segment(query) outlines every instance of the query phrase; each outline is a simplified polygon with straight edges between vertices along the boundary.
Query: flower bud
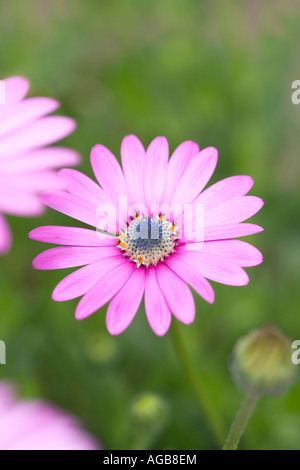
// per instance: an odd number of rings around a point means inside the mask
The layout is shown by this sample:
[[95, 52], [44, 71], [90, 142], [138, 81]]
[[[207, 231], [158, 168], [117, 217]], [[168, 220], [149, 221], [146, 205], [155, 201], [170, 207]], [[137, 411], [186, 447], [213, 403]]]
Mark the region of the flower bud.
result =
[[130, 413], [131, 417], [135, 424], [144, 429], [148, 429], [150, 431], [159, 432], [166, 424], [168, 420], [169, 416], [169, 407], [165, 400], [158, 395], [153, 393], [148, 392], [144, 392], [136, 397], [131, 405], [130, 409]]
[[296, 370], [291, 358], [291, 343], [287, 337], [277, 328], [273, 326], [265, 326], [254, 330], [238, 340], [235, 346], [230, 366], [233, 378], [237, 385], [249, 393], [261, 395], [274, 395], [282, 393], [291, 383], [295, 375]]
[[116, 343], [113, 337], [101, 332], [97, 332], [88, 336], [85, 349], [86, 354], [92, 361], [100, 364], [104, 364], [112, 362], [117, 354], [117, 350]]

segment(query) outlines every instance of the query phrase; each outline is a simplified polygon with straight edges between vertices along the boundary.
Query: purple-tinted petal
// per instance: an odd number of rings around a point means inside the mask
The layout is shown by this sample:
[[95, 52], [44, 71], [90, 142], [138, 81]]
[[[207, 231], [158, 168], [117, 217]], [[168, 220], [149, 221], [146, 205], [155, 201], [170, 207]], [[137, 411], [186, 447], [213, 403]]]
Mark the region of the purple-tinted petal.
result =
[[221, 204], [215, 205], [207, 210], [205, 206], [205, 222], [206, 226], [218, 225], [232, 223], [242, 222], [246, 220], [255, 214], [260, 210], [264, 203], [260, 198], [253, 196], [246, 196], [235, 199], [231, 199]]
[[79, 269], [64, 278], [55, 288], [52, 295], [53, 300], [58, 301], [63, 301], [73, 299], [81, 296], [85, 294], [103, 278], [108, 272], [114, 268], [118, 268], [119, 266], [124, 264], [124, 257], [120, 254], [119, 258], [117, 257], [104, 259]]
[[[207, 208], [205, 203], [201, 205], [194, 203], [185, 211], [182, 217], [185, 237], [192, 240], [192, 234], [198, 229], [197, 239], [194, 237], [194, 242], [205, 234], [205, 239], [207, 239], [207, 234], [211, 227], [220, 226], [230, 224], [235, 224], [246, 220], [260, 210], [263, 205], [263, 202], [260, 198], [252, 196], [245, 196], [235, 199], [231, 199], [220, 204]], [[177, 221], [180, 225], [180, 220], [178, 217]]]
[[224, 284], [235, 286], [240, 286], [245, 285], [250, 281], [246, 273], [241, 267], [225, 258], [221, 258], [217, 255], [213, 253], [207, 253], [203, 251], [182, 251], [180, 256], [184, 262], [192, 266], [201, 274], [208, 279]]
[[74, 227], [52, 226], [42, 226], [44, 227], [39, 227], [33, 230], [28, 234], [29, 238], [42, 242], [64, 245], [79, 246], [105, 246], [116, 245], [116, 238], [108, 236], [104, 239], [101, 233], [101, 238], [99, 237], [97, 231], [83, 228]]
[[39, 120], [22, 129], [18, 132], [3, 139], [0, 143], [0, 158], [2, 158], [22, 152], [26, 152], [31, 149], [48, 145], [53, 143], [65, 137], [75, 130], [76, 125], [75, 121], [69, 118], [58, 116], [50, 116]]
[[218, 154], [216, 148], [210, 147], [199, 152], [197, 156], [193, 158], [183, 175], [176, 189], [172, 199], [172, 204], [182, 204], [180, 205], [188, 204], [194, 201], [194, 200], [206, 185], [211, 177], [216, 166]]
[[180, 253], [177, 257], [175, 253], [174, 256], [169, 257], [166, 261], [166, 264], [180, 277], [187, 283], [205, 300], [209, 303], [213, 303], [215, 298], [213, 289], [209, 283], [192, 265], [185, 263], [180, 256]]
[[144, 172], [144, 185], [145, 201], [148, 208], [150, 211], [152, 205], [161, 203], [165, 187], [166, 179], [166, 172], [169, 154], [169, 149], [167, 140], [163, 137], [158, 137], [150, 143], [146, 153]]
[[145, 309], [147, 318], [151, 328], [157, 336], [161, 336], [165, 334], [169, 329], [171, 322], [171, 313], [157, 281], [156, 269], [153, 268], [148, 269], [146, 274], [145, 297]]
[[123, 258], [118, 267], [115, 267], [105, 273], [97, 283], [80, 301], [77, 306], [75, 313], [75, 318], [80, 320], [92, 314], [108, 302], [122, 287], [127, 281], [136, 267], [133, 263], [123, 257]]
[[145, 283], [145, 269], [135, 269], [130, 277], [127, 281], [114, 297], [109, 304], [106, 316], [106, 324], [108, 332], [113, 335], [117, 335], [123, 332], [129, 325], [132, 321], [139, 307], [144, 293]]
[[10, 77], [4, 80], [6, 88], [6, 104], [13, 104], [18, 102], [22, 100], [26, 95], [28, 91], [29, 87], [29, 81], [23, 77], [19, 76], [13, 76], [15, 77]]
[[171, 157], [168, 163], [167, 169], [166, 182], [164, 194], [162, 200], [163, 203], [170, 204], [175, 191], [183, 174], [191, 160], [199, 153], [199, 148], [197, 144], [191, 141], [186, 141], [181, 144], [176, 148]]
[[121, 145], [121, 155], [124, 174], [133, 204], [145, 204], [144, 187], [144, 172], [145, 150], [142, 144], [138, 138], [132, 135], [129, 135], [124, 138]]
[[44, 207], [35, 195], [30, 194], [23, 191], [19, 191], [15, 189], [0, 188], [0, 211], [6, 213], [13, 215], [20, 215], [24, 217], [41, 215], [40, 214], [44, 211]]
[[14, 390], [7, 381], [0, 383], [0, 407], [1, 411], [0, 420], [0, 450], [95, 450], [100, 448], [94, 439], [81, 429], [76, 419], [72, 416], [60, 410], [45, 402], [29, 400], [16, 400]]
[[78, 196], [61, 191], [55, 191], [42, 193], [40, 196], [41, 201], [47, 206], [84, 223], [105, 230], [110, 229], [109, 232], [116, 233], [116, 221], [112, 214], [104, 218], [96, 215], [98, 209], [94, 201], [92, 202], [85, 200]]
[[[99, 183], [103, 189], [111, 198], [117, 207], [119, 204], [119, 197], [121, 196], [129, 198], [129, 193], [123, 172], [116, 158], [105, 146], [97, 144], [92, 148], [91, 155], [91, 164], [95, 175]], [[130, 205], [132, 201], [128, 200], [128, 205]]]
[[115, 247], [81, 247], [73, 246], [71, 247], [57, 247], [49, 249], [39, 254], [33, 261], [33, 267], [36, 269], [43, 270], [62, 269], [86, 265], [109, 257], [120, 256], [119, 250]]
[[[200, 247], [201, 249], [202, 243], [204, 241], [224, 240], [233, 238], [237, 238], [257, 233], [263, 231], [263, 228], [257, 225], [248, 223], [235, 223], [231, 224], [226, 224], [218, 225], [214, 226], [204, 227], [204, 237], [200, 236], [197, 242], [200, 242]], [[189, 244], [193, 241], [188, 238], [183, 238], [179, 241]], [[189, 237], [189, 233], [186, 231], [185, 236]]]
[[186, 283], [179, 277], [167, 266], [159, 263], [156, 268], [157, 270], [157, 277], [159, 285], [166, 301], [171, 311], [177, 319], [186, 324], [189, 324], [193, 322], [195, 317], [195, 306], [192, 294]]
[[223, 240], [219, 241], [215, 241], [205, 242], [201, 248], [200, 252], [212, 253], [221, 257], [228, 259], [233, 262], [238, 264], [243, 267], [248, 267], [255, 266], [259, 264], [263, 261], [263, 257], [259, 250], [253, 246], [243, 241], [237, 240]]
[[0, 213], [0, 254], [4, 255], [4, 253], [8, 252], [11, 246], [11, 235], [10, 230], [8, 224], [3, 216]]
[[49, 171], [44, 171], [42, 172], [37, 172], [21, 174], [8, 174], [0, 175], [0, 192], [6, 192], [7, 194], [12, 190], [18, 193], [22, 191], [33, 194], [38, 193], [42, 191], [53, 190], [58, 190], [63, 189], [63, 185], [58, 177], [57, 173]]
[[25, 154], [10, 156], [9, 158], [0, 160], [0, 171], [2, 172], [15, 174], [20, 173], [24, 174], [30, 172], [46, 169], [51, 169], [66, 166], [74, 166], [80, 162], [80, 155], [73, 150], [61, 147], [51, 147], [47, 148], [41, 149]]
[[77, 195], [83, 199], [89, 202], [93, 203], [96, 208], [100, 204], [113, 204], [111, 198], [101, 189], [97, 183], [82, 173], [76, 170], [72, 169], [63, 169], [59, 171], [59, 177], [63, 182], [67, 190], [72, 194]]
[[253, 180], [251, 177], [245, 175], [241, 175], [237, 176], [233, 176], [222, 180], [214, 184], [201, 193], [194, 203], [204, 204], [207, 209], [215, 205], [217, 205], [231, 199], [236, 198], [243, 196], [249, 192], [253, 185]]
[[5, 116], [5, 120], [0, 118], [0, 136], [1, 140], [6, 134], [13, 132], [17, 132], [19, 128], [24, 126], [37, 119], [56, 110], [59, 106], [58, 102], [52, 99], [48, 98], [40, 98], [34, 97], [23, 101], [16, 107], [12, 107], [11, 111]]
[[75, 421], [68, 420], [64, 417], [58, 418], [47, 423], [47, 425], [43, 426], [34, 433], [30, 434], [24, 433], [21, 439], [11, 447], [14, 450], [100, 450], [99, 446], [91, 436], [80, 429], [78, 429], [78, 423]]

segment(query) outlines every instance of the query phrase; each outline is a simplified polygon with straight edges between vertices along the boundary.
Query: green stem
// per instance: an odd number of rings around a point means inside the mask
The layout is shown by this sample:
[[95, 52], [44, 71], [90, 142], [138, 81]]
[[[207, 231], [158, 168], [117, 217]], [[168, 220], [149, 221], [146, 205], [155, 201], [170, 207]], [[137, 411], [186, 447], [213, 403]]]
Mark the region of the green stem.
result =
[[173, 320], [171, 329], [178, 354], [181, 360], [181, 362], [187, 378], [193, 390], [204, 413], [212, 433], [217, 441], [218, 445], [222, 445], [225, 434], [225, 429], [222, 421], [214, 405], [211, 400], [210, 396], [203, 385], [203, 382], [200, 382], [192, 366], [184, 343], [182, 339], [177, 324]]
[[233, 422], [230, 429], [224, 445], [223, 450], [236, 450], [238, 446], [241, 437], [244, 431], [257, 403], [260, 397], [252, 393], [245, 396], [245, 397], [240, 408], [237, 413]]

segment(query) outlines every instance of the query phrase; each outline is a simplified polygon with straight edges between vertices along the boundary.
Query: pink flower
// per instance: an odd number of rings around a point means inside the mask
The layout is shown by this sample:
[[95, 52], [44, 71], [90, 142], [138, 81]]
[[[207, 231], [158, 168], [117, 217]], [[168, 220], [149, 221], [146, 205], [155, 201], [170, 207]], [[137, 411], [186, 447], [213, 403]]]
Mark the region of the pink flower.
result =
[[[46, 205], [93, 227], [118, 234], [99, 238], [99, 231], [80, 228], [49, 226], [37, 228], [29, 234], [30, 238], [44, 242], [65, 245], [47, 250], [36, 257], [32, 266], [37, 269], [57, 269], [84, 266], [63, 279], [53, 291], [53, 300], [63, 301], [83, 296], [77, 305], [75, 317], [82, 320], [110, 301], [106, 317], [107, 330], [115, 335], [125, 330], [133, 319], [144, 296], [146, 316], [153, 331], [158, 335], [164, 335], [170, 327], [171, 313], [183, 323], [190, 324], [195, 318], [195, 303], [188, 284], [209, 303], [214, 302], [214, 292], [207, 279], [224, 284], [239, 286], [247, 284], [249, 280], [243, 267], [253, 266], [262, 262], [262, 255], [256, 248], [235, 238], [259, 232], [264, 229], [256, 225], [242, 222], [257, 212], [263, 206], [263, 201], [257, 197], [245, 195], [253, 185], [253, 180], [248, 176], [236, 176], [225, 179], [203, 190], [213, 173], [217, 162], [217, 151], [213, 148], [206, 148], [200, 152], [198, 146], [190, 141], [182, 143], [174, 152], [170, 159], [167, 140], [163, 137], [154, 138], [146, 152], [140, 142], [135, 136], [126, 136], [122, 142], [121, 151], [123, 171], [116, 159], [108, 149], [101, 145], [96, 145], [91, 151], [91, 163], [99, 185], [76, 170], [60, 170], [60, 176], [68, 191], [46, 192], [40, 197]], [[122, 202], [125, 196], [131, 209], [128, 217]], [[200, 221], [195, 237], [191, 228]], [[175, 205], [180, 206], [174, 214], [170, 208]], [[104, 216], [106, 204], [111, 210]], [[193, 211], [200, 208], [197, 218]]]
[[11, 236], [9, 228], [3, 214], [22, 216], [36, 216], [42, 213], [44, 206], [37, 197], [40, 190], [54, 189], [62, 187], [54, 170], [59, 167], [73, 165], [79, 163], [79, 155], [74, 151], [64, 148], [47, 146], [69, 135], [75, 129], [75, 122], [71, 119], [59, 116], [46, 116], [59, 107], [59, 103], [53, 99], [38, 97], [24, 99], [29, 87], [28, 81], [21, 77], [11, 77], [1, 82], [1, 98], [4, 93], [5, 102], [0, 98], [0, 254], [3, 254], [9, 250], [11, 243]]
[[13, 388], [9, 383], [1, 381], [0, 384], [0, 450], [95, 450], [100, 449], [94, 438], [80, 428], [76, 419], [47, 403], [41, 401], [23, 400], [16, 400]]

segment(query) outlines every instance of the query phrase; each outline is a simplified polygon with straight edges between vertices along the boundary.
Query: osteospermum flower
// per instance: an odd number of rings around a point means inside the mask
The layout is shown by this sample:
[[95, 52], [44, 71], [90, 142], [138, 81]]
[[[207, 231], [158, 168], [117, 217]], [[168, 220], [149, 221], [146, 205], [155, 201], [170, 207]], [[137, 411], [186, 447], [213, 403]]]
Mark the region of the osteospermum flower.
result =
[[54, 170], [59, 167], [70, 166], [79, 163], [79, 155], [74, 151], [64, 148], [47, 146], [69, 135], [75, 129], [75, 122], [71, 119], [60, 116], [46, 116], [59, 107], [59, 103], [53, 99], [41, 97], [36, 97], [24, 99], [29, 87], [29, 82], [23, 77], [11, 77], [1, 82], [0, 119], [0, 254], [3, 254], [9, 250], [11, 243], [11, 236], [9, 228], [3, 214], [22, 216], [36, 216], [42, 213], [44, 206], [38, 198], [38, 194], [41, 190], [54, 189], [62, 187]]
[[[77, 306], [75, 315], [77, 319], [85, 318], [110, 301], [106, 317], [107, 330], [112, 334], [119, 334], [132, 322], [144, 295], [146, 316], [153, 331], [158, 335], [166, 334], [171, 322], [171, 313], [186, 325], [194, 321], [195, 307], [193, 296], [187, 284], [209, 303], [214, 302], [214, 292], [207, 279], [229, 285], [240, 286], [248, 283], [248, 277], [243, 267], [258, 265], [262, 260], [262, 254], [251, 245], [234, 238], [252, 234], [262, 230], [260, 226], [242, 222], [257, 212], [263, 205], [262, 199], [252, 196], [245, 196], [254, 183], [250, 176], [236, 176], [225, 179], [203, 190], [213, 173], [217, 162], [217, 151], [213, 148], [207, 148], [201, 151], [195, 143], [188, 141], [183, 143], [175, 150], [170, 159], [167, 140], [163, 137], [154, 138], [146, 152], [140, 142], [135, 136], [126, 136], [121, 145], [122, 170], [117, 160], [108, 149], [101, 145], [96, 145], [91, 151], [91, 162], [98, 184], [75, 170], [60, 170], [60, 176], [68, 192], [46, 192], [41, 197], [43, 202], [50, 207], [98, 229], [47, 226], [35, 229], [28, 235], [33, 239], [44, 242], [65, 245], [47, 250], [36, 257], [32, 265], [37, 269], [56, 269], [84, 266], [62, 280], [55, 288], [52, 296], [55, 301], [63, 301], [83, 296]], [[105, 236], [100, 230], [111, 234]]]
[[16, 400], [14, 390], [11, 384], [3, 380], [0, 384], [0, 450], [96, 450], [100, 448], [95, 439], [80, 428], [79, 424], [75, 418], [51, 405], [43, 401], [27, 400]]

